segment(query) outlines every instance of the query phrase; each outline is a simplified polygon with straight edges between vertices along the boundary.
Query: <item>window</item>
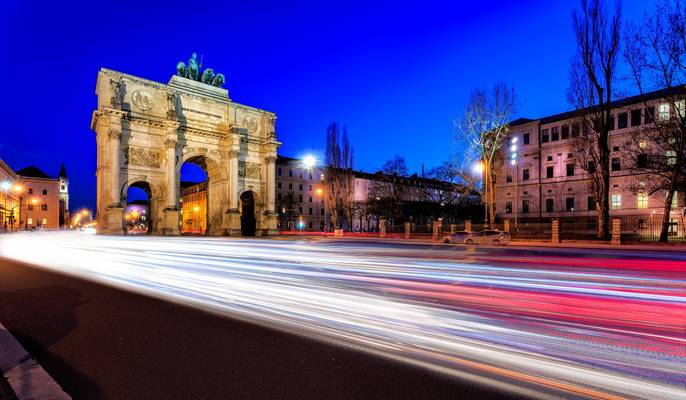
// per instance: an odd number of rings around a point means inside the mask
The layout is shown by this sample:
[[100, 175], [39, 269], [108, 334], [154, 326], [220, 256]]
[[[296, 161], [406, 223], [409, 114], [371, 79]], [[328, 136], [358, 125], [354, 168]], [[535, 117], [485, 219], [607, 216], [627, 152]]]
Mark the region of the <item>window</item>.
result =
[[572, 129], [571, 136], [574, 138], [579, 136], [580, 129], [579, 128], [579, 124], [577, 123], [573, 123], [572, 125]]
[[620, 171], [621, 169], [621, 163], [620, 158], [612, 158], [611, 163], [611, 170], [614, 171]]
[[299, 190], [302, 191], [303, 190], [303, 186], [301, 183], [299, 186]]
[[312, 225], [313, 225], [311, 221], [309, 223], [309, 229], [312, 229]]
[[311, 180], [313, 179], [312, 172], [309, 172], [309, 174], [308, 179]]
[[621, 194], [612, 194], [611, 197], [611, 209], [614, 210], [620, 210], [621, 208]]
[[324, 215], [324, 208], [321, 208], [320, 210], [320, 214], [323, 215]]
[[294, 194], [290, 193], [288, 195], [288, 201], [291, 202], [293, 201], [293, 195]]
[[281, 189], [282, 187], [282, 183], [280, 182], [277, 183], [277, 188]]
[[28, 189], [28, 193], [29, 195], [33, 194], [33, 189], [31, 188]]
[[548, 166], [546, 170], [546, 174], [547, 178], [553, 178], [554, 174], [554, 167], [552, 166]]
[[299, 200], [297, 201], [302, 202], [303, 200], [303, 196], [301, 193], [298, 198]]
[[527, 200], [522, 200], [522, 213], [529, 213], [529, 201]]
[[655, 111], [654, 107], [648, 107], [644, 109], [644, 124], [649, 124], [654, 122], [654, 117]]
[[541, 141], [542, 143], [546, 143], [549, 142], [549, 138], [548, 129], [543, 129], [542, 132], [542, 137]]
[[646, 154], [639, 154], [637, 157], [637, 167], [640, 168], [647, 168], [648, 164], [648, 155]]
[[29, 224], [27, 225], [31, 225], [33, 224], [33, 220], [32, 218], [28, 218], [27, 223]]
[[554, 200], [552, 199], [546, 199], [546, 212], [553, 212], [554, 210]]
[[626, 113], [620, 113], [618, 116], [618, 129], [623, 129], [628, 127], [628, 114]]
[[31, 211], [33, 210], [33, 206], [32, 204], [28, 204], [27, 207], [28, 210]]
[[63, 183], [61, 186], [61, 191], [65, 191], [66, 189], [66, 187]]
[[647, 141], [643, 140], [639, 141], [639, 148], [643, 150], [645, 150], [648, 146]]
[[567, 164], [566, 167], [566, 175], [569, 176], [574, 176], [574, 171], [575, 165], [573, 164]]
[[609, 119], [608, 126], [608, 130], [614, 130], [615, 128], [615, 117], [613, 116], [612, 115]]
[[576, 200], [572, 197], [568, 197], [567, 199], [566, 197], [566, 211], [574, 211], [574, 200]]
[[559, 140], [559, 127], [555, 127], [551, 128], [551, 141], [555, 141]]
[[594, 161], [588, 161], [587, 166], [587, 171], [590, 173], [594, 173], [596, 169]]
[[563, 125], [561, 128], [561, 139], [568, 139], [570, 131], [569, 130], [569, 126], [567, 125]]
[[669, 120], [670, 116], [670, 107], [668, 103], [664, 103], [659, 105], [658, 112], [659, 119], [662, 121], [666, 121]]
[[642, 110], [638, 109], [636, 110], [632, 110], [631, 113], [631, 126], [633, 127], [642, 125], [641, 124], [641, 111]]
[[686, 104], [685, 100], [681, 99], [683, 100], [677, 100], [675, 103], [675, 110], [678, 118], [683, 118], [686, 116], [685, 114], [686, 108]]
[[312, 189], [312, 185], [309, 185], [309, 189], [308, 189], [311, 193]]
[[303, 208], [301, 207], [299, 207], [299, 214], [302, 215], [303, 215]]
[[676, 163], [676, 151], [672, 150], [667, 150], [665, 154], [666, 160], [667, 165], [675, 165]]
[[292, 190], [292, 183], [289, 183], [289, 190]]
[[41, 225], [46, 225], [48, 224], [47, 219], [48, 218], [43, 218], [41, 222]]
[[277, 175], [280, 176], [282, 175], [282, 171], [280, 167], [277, 169]]
[[48, 210], [48, 206], [47, 204], [42, 204], [41, 209], [41, 210], [46, 211]]
[[529, 180], [530, 178], [530, 174], [529, 169], [523, 169], [522, 173], [522, 177], [524, 181]]
[[574, 154], [575, 153], [568, 153], [567, 156], [568, 160], [569, 159], [573, 158]]
[[310, 195], [309, 200], [309, 201], [307, 202], [312, 203], [312, 198]]
[[309, 215], [312, 215], [313, 213], [313, 208], [310, 207], [309, 210]]
[[292, 177], [293, 176], [292, 171], [293, 170], [289, 170], [289, 177]]
[[595, 197], [591, 196], [588, 196], [587, 199], [587, 208], [589, 211], [593, 211], [596, 210], [596, 206]]
[[507, 201], [505, 206], [505, 210], [507, 214], [511, 214], [512, 212], [512, 203], [511, 201]]
[[642, 209], [648, 208], [648, 194], [645, 192], [640, 192], [638, 193], [637, 194], [637, 208]]
[[530, 137], [529, 133], [524, 133], [523, 136], [523, 143], [524, 145], [528, 145], [530, 142]]
[[553, 157], [552, 155], [548, 155], [547, 157], [547, 161], [553, 161]]
[[510, 175], [509, 173], [506, 177], [506, 181], [508, 182], [512, 182], [513, 180], [511, 173]]
[[282, 199], [282, 194], [280, 193], [277, 194], [277, 199], [280, 200]]

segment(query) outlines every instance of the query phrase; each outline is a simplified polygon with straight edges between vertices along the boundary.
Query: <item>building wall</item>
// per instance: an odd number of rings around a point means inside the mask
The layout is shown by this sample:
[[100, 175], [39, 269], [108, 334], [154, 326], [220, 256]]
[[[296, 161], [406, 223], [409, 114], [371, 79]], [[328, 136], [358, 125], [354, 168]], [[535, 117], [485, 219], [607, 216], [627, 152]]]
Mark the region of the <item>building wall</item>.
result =
[[182, 189], [181, 210], [181, 222], [182, 220], [181, 232], [185, 234], [204, 234], [206, 230], [207, 200], [207, 183], [202, 183]]
[[[302, 230], [311, 231], [319, 231], [324, 230], [325, 219], [330, 225], [330, 213], [327, 209], [325, 214], [323, 175], [323, 169], [319, 167], [309, 169], [303, 166], [301, 160], [284, 157], [278, 157], [276, 168], [276, 211], [278, 215], [278, 221], [277, 225], [279, 230], [297, 230], [301, 229], [298, 223], [302, 223]], [[322, 189], [322, 194], [318, 193], [316, 189]]]
[[[12, 186], [6, 191], [0, 190], [0, 230], [21, 228], [19, 216], [21, 206], [25, 207], [22, 202], [20, 206], [20, 194], [14, 190], [14, 186], [18, 183], [20, 179], [9, 166], [0, 159], [0, 182], [9, 182]], [[26, 209], [21, 210], [22, 216]]]
[[[595, 204], [591, 178], [580, 165], [584, 161], [578, 157], [572, 126], [577, 119], [570, 115], [565, 118], [550, 117], [513, 126], [502, 151], [505, 162], [496, 174], [496, 213], [499, 218], [513, 218], [516, 212], [520, 219], [557, 218], [568, 218], [573, 219], [581, 217], [595, 218], [597, 213], [593, 207], [589, 207], [589, 196]], [[634, 103], [615, 108], [615, 129], [610, 134], [611, 159], [616, 157], [620, 162], [620, 170], [611, 171], [610, 186], [610, 196], [622, 202], [610, 209], [610, 217], [629, 216], [643, 218], [655, 218], [663, 214], [665, 192], [659, 192], [649, 196], [647, 202], [642, 201], [639, 208], [638, 195], [631, 190], [631, 185], [650, 180], [649, 176], [632, 172], [630, 161], [623, 157], [625, 146], [637, 129], [645, 129], [645, 102]], [[679, 192], [672, 213], [676, 223], [683, 224], [684, 192]], [[638, 126], [631, 126], [631, 110], [641, 110], [641, 120]], [[619, 129], [618, 124], [618, 115], [627, 112], [628, 127]], [[513, 143], [517, 146], [517, 167], [509, 163]], [[656, 108], [663, 102], [658, 99], [647, 104]], [[529, 133], [529, 145], [524, 145], [524, 136]], [[563, 137], [565, 125], [569, 130], [569, 137]], [[528, 213], [525, 208], [524, 201], [528, 202]], [[568, 170], [568, 165], [573, 165], [573, 171]], [[552, 212], [547, 206], [552, 201]], [[549, 168], [552, 172], [552, 177], [548, 177]], [[527, 180], [525, 170], [530, 174]], [[511, 211], [508, 203], [513, 205]]]
[[52, 179], [21, 177], [21, 184], [24, 189], [24, 193], [27, 197], [26, 212], [22, 214], [22, 225], [30, 229], [34, 227], [41, 227], [47, 229], [59, 229], [60, 195], [60, 185], [58, 179]]

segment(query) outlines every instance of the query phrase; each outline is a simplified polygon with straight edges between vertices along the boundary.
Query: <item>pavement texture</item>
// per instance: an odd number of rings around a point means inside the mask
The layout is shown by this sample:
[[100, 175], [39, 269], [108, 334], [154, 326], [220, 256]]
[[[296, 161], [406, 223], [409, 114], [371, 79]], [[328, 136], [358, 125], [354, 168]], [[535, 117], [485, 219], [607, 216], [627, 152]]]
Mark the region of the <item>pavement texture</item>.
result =
[[437, 399], [441, 398], [470, 399], [515, 398], [499, 392], [421, 369], [346, 348], [304, 338], [211, 314], [188, 307], [104, 286], [0, 258], [0, 320], [51, 376], [75, 399]]

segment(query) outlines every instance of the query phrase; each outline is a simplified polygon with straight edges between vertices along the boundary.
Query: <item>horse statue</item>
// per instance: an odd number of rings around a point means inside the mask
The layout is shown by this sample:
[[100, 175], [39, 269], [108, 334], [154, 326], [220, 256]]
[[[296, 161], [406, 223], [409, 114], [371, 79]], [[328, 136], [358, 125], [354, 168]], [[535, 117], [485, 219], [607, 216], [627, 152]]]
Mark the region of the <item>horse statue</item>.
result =
[[201, 78], [201, 82], [207, 84], [211, 84], [215, 76], [214, 72], [212, 68], [206, 68], [202, 74]]
[[225, 77], [223, 74], [219, 73], [214, 78], [211, 83], [213, 86], [221, 88], [224, 85], [225, 81]]

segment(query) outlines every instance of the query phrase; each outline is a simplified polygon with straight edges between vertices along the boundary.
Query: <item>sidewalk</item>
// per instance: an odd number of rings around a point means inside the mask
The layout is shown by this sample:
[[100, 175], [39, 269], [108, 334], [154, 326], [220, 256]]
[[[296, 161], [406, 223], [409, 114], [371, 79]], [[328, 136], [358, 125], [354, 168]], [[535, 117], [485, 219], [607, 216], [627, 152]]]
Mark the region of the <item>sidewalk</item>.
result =
[[26, 351], [21, 345], [1, 323], [0, 325], [0, 370], [0, 399], [36, 400], [67, 400], [72, 399], [61, 388]]

